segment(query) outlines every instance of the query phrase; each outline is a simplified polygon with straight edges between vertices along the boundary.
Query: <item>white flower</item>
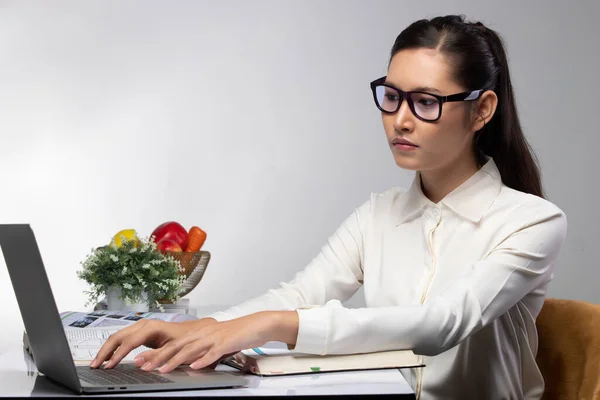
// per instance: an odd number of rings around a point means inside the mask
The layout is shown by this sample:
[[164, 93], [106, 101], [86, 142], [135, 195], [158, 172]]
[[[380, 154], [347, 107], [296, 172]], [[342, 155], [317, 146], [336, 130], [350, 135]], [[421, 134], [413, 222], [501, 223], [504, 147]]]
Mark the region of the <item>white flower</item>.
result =
[[112, 255], [111, 253], [110, 258], [113, 262], [117, 262], [119, 261], [118, 257], [113, 254]]
[[157, 301], [156, 300], [156, 304], [160, 311], [160, 312], [164, 312], [165, 310], [163, 305]]
[[141, 268], [146, 270], [151, 268], [151, 266], [147, 263], [146, 263], [142, 265]]
[[133, 288], [131, 284], [127, 283], [123, 283], [123, 288], [128, 289], [129, 289], [129, 290]]
[[137, 248], [136, 247], [132, 247], [129, 251], [129, 253], [135, 253], [137, 252]]
[[125, 265], [122, 270], [121, 274], [124, 275], [127, 273], [127, 268]]

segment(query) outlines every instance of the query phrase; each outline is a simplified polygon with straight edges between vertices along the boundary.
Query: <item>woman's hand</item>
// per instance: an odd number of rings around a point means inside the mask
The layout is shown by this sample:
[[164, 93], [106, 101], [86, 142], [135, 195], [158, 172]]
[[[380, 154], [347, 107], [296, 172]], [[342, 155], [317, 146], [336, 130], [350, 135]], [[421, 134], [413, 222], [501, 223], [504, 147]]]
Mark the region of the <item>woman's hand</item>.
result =
[[111, 368], [115, 366], [130, 352], [134, 349], [142, 345], [152, 348], [159, 348], [164, 346], [174, 340], [182, 337], [191, 330], [218, 323], [214, 318], [202, 318], [204, 319], [176, 323], [157, 320], [141, 320], [132, 325], [117, 332], [111, 335], [101, 348], [96, 357], [90, 365], [93, 369], [101, 365], [106, 359], [108, 361], [104, 368]]
[[215, 365], [223, 358], [237, 353], [242, 350], [260, 346], [269, 341], [279, 341], [295, 345], [298, 329], [298, 314], [294, 311], [278, 311], [276, 312], [261, 312], [227, 321], [204, 325], [188, 332], [179, 338], [169, 341], [156, 350], [149, 350], [139, 355], [144, 361], [142, 369], [148, 371], [158, 368], [159, 372], [168, 372], [183, 364], [190, 364], [191, 369], [199, 369]]

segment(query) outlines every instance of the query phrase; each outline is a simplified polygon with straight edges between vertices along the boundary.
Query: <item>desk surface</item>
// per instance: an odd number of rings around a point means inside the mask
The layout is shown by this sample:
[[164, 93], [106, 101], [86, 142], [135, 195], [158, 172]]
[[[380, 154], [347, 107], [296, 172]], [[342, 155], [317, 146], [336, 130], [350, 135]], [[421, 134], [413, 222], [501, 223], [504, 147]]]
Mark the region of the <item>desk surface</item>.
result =
[[[375, 395], [406, 395], [406, 398], [414, 398], [413, 391], [399, 371], [395, 370], [381, 370], [331, 373], [310, 375], [267, 377], [250, 376], [250, 383], [244, 388], [141, 393], [137, 396], [191, 396], [278, 396], [309, 395], [313, 396], [370, 394]], [[73, 392], [38, 374], [32, 359], [23, 348], [19, 347], [0, 355], [0, 396], [18, 397], [39, 396], [74, 396]], [[135, 393], [109, 395], [112, 396], [135, 396]], [[229, 369], [229, 367], [222, 365], [218, 369]]]
[[[414, 392], [398, 369], [388, 370], [356, 371], [289, 376], [261, 377], [249, 375], [250, 383], [243, 388], [176, 391], [114, 394], [101, 396], [153, 396], [183, 396], [190, 397], [213, 396], [217, 397], [228, 396], [319, 396], [342, 395], [388, 395], [397, 398], [415, 399]], [[0, 397], [75, 396], [73, 392], [38, 373], [32, 358], [22, 346], [22, 337], [3, 337], [8, 350], [0, 351]], [[197, 308], [197, 317], [202, 317], [224, 307], [209, 306]], [[216, 369], [233, 370], [230, 366], [220, 365]]]

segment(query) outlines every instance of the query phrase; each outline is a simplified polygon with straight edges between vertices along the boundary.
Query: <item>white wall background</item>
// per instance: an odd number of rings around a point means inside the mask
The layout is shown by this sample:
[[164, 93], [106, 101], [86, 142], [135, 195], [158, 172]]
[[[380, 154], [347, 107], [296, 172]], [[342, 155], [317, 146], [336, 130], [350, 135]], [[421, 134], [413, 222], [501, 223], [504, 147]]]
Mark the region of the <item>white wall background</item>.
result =
[[[597, 260], [592, 246], [599, 236], [596, 152], [600, 144], [598, 125], [600, 56], [594, 27], [600, 8], [595, 0], [577, 2], [436, 0], [425, 1], [304, 1], [54, 1], [50, 2], [0, 1], [0, 223], [25, 222], [33, 224], [59, 310], [84, 310], [86, 285], [74, 274], [91, 248], [105, 243], [121, 228], [134, 228], [144, 237], [166, 219], [199, 225], [209, 233], [205, 247], [213, 257], [205, 278], [190, 296], [195, 305], [231, 305], [289, 279], [315, 255], [341, 221], [372, 192], [394, 185], [409, 185], [413, 174], [397, 169], [385, 141], [380, 116], [372, 102], [368, 82], [385, 74], [389, 51], [397, 34], [414, 19], [449, 13], [464, 13], [498, 30], [505, 37], [524, 128], [539, 157], [549, 198], [567, 212], [570, 230], [549, 295], [599, 302]], [[3, 325], [0, 352], [19, 341], [23, 325], [3, 258], [0, 262], [0, 317]], [[350, 302], [350, 306], [362, 305], [361, 291]]]

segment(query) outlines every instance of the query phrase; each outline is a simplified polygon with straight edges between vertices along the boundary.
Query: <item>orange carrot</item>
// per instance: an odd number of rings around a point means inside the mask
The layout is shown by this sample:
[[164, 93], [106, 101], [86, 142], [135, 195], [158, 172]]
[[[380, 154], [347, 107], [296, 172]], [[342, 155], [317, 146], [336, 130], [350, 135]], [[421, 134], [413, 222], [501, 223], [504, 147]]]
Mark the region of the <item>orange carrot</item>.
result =
[[200, 250], [204, 243], [206, 239], [207, 235], [202, 229], [196, 226], [194, 226], [189, 229], [188, 241], [187, 245], [184, 251], [187, 252], [195, 252]]

